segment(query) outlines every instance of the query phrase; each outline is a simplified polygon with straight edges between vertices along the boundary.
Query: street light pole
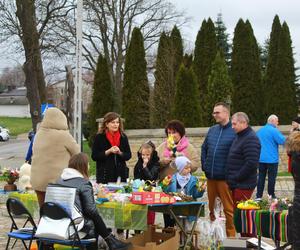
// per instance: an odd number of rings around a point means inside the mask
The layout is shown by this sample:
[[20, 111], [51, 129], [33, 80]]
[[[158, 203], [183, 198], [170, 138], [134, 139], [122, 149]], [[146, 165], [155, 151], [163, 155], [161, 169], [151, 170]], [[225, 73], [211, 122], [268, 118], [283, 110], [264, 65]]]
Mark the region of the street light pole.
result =
[[83, 0], [77, 0], [77, 9], [76, 32], [76, 72], [75, 77], [74, 110], [74, 137], [79, 145], [81, 149], [82, 147], [82, 93], [82, 24], [83, 16], [82, 18], [83, 8]]

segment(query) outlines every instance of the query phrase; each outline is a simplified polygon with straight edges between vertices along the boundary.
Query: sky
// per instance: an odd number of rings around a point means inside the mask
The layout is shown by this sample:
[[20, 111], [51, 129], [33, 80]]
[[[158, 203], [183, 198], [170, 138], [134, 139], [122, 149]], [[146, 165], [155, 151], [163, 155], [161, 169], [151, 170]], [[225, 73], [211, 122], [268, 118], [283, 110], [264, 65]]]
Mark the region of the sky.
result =
[[[222, 13], [223, 19], [231, 39], [232, 39], [234, 29], [239, 18], [248, 19], [251, 23], [257, 40], [261, 45], [269, 37], [274, 16], [278, 14], [281, 22], [286, 21], [289, 27], [294, 48], [296, 62], [296, 66], [300, 67], [300, 0], [168, 0], [174, 4], [177, 10], [184, 10], [187, 16], [192, 18], [186, 25], [181, 28], [182, 37], [184, 38], [185, 46], [188, 52], [194, 49], [194, 45], [197, 33], [201, 26], [202, 20], [211, 17], [213, 21], [215, 21], [218, 13]], [[23, 59], [21, 56], [15, 55], [2, 48], [0, 51], [0, 72], [5, 67], [23, 63]]]
[[177, 10], [184, 10], [187, 16], [192, 17], [189, 23], [181, 28], [182, 37], [185, 39], [185, 45], [188, 50], [193, 50], [197, 33], [201, 26], [202, 21], [211, 17], [212, 21], [216, 21], [218, 13], [222, 13], [223, 20], [231, 39], [233, 38], [234, 29], [239, 19], [240, 18], [249, 20], [254, 31], [257, 40], [261, 45], [269, 37], [271, 30], [273, 20], [275, 15], [278, 14], [281, 22], [286, 21], [289, 27], [295, 54], [294, 57], [296, 60], [296, 66], [300, 67], [300, 0], [171, 0]]

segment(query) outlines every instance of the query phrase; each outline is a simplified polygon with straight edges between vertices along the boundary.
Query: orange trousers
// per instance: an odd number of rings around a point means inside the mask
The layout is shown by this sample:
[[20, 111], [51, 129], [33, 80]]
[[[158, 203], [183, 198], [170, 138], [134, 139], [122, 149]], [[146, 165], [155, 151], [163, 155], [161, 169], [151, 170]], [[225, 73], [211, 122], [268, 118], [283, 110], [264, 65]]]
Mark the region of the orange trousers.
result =
[[226, 219], [226, 233], [227, 237], [235, 237], [236, 233], [234, 224], [233, 219], [234, 210], [234, 206], [231, 192], [225, 180], [209, 180], [208, 178], [207, 183], [207, 190], [209, 205], [210, 217], [212, 221], [216, 218], [214, 213], [215, 201], [216, 197], [220, 198], [224, 208], [224, 212]]

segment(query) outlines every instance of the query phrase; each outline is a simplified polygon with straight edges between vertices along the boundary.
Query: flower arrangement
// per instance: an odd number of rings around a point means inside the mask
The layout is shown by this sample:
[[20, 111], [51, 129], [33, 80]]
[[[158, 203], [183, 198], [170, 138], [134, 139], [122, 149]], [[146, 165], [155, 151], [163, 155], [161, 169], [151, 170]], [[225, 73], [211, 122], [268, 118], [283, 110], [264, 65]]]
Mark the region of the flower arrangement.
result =
[[291, 206], [292, 205], [290, 200], [287, 198], [282, 198], [278, 199], [274, 199], [271, 203], [270, 207], [270, 211], [277, 211], [288, 210], [289, 206]]
[[177, 150], [176, 145], [174, 139], [175, 138], [171, 135], [169, 135], [167, 139], [167, 146], [170, 150], [172, 152], [172, 156], [175, 157], [176, 157], [176, 152]]
[[172, 175], [167, 175], [159, 184], [159, 185], [162, 189], [163, 190], [164, 190], [171, 184], [172, 180]]
[[4, 170], [0, 172], [2, 173], [0, 175], [2, 180], [6, 181], [10, 184], [13, 184], [19, 177], [19, 172], [15, 169], [4, 169]]

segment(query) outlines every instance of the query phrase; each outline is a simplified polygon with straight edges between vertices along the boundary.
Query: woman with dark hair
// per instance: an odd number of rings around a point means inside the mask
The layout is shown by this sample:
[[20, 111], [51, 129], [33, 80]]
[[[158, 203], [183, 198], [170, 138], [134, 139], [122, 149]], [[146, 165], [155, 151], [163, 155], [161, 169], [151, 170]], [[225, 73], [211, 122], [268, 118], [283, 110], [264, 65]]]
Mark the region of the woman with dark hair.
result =
[[127, 168], [126, 163], [131, 157], [131, 152], [127, 137], [123, 131], [123, 126], [121, 118], [119, 114], [112, 112], [110, 112], [105, 115], [99, 132], [96, 136], [93, 144], [92, 151], [92, 158], [96, 163], [96, 175], [97, 183], [101, 183], [116, 182], [118, 177], [121, 177], [121, 181], [125, 182], [128, 177], [129, 171], [128, 166]]
[[296, 131], [296, 132], [291, 133], [286, 142], [287, 151], [289, 156], [290, 156], [291, 162], [291, 171], [295, 182], [294, 197], [292, 211], [293, 215], [291, 217], [293, 218], [289, 224], [289, 228], [291, 225], [292, 229], [292, 230], [288, 229], [293, 233], [291, 237], [289, 235], [289, 240], [290, 242], [290, 237], [292, 240], [293, 249], [295, 249], [299, 250], [300, 248], [299, 231], [300, 233], [300, 132]]
[[[99, 235], [105, 240], [110, 250], [121, 249], [126, 250], [130, 244], [121, 241], [117, 239], [114, 235], [110, 233], [98, 212], [95, 204], [92, 185], [89, 181], [88, 172], [88, 156], [83, 153], [78, 153], [80, 154], [73, 155], [69, 161], [68, 168], [65, 168], [62, 173], [60, 178], [57, 183], [62, 186], [76, 188], [75, 206], [80, 212], [84, 218], [84, 225], [80, 232], [85, 235], [85, 239], [93, 238]], [[98, 249], [96, 242], [95, 244], [90, 245], [87, 249], [92, 250]]]
[[[159, 146], [157, 150], [161, 165], [164, 173], [160, 174], [164, 177], [171, 162], [173, 162], [176, 156], [186, 156], [191, 162], [191, 171], [194, 172], [200, 167], [200, 158], [196, 150], [192, 144], [190, 144], [188, 139], [185, 135], [185, 129], [184, 125], [181, 121], [177, 120], [172, 120], [167, 123], [165, 129], [165, 133], [168, 138]], [[170, 138], [175, 143], [170, 143]]]

